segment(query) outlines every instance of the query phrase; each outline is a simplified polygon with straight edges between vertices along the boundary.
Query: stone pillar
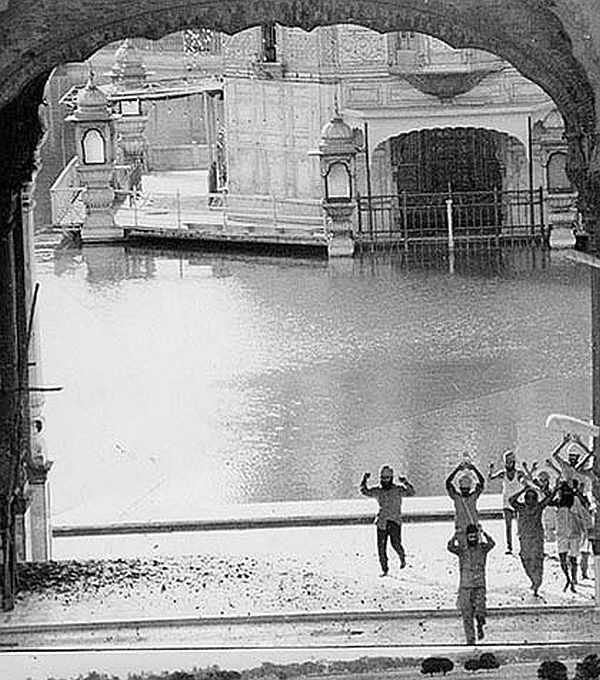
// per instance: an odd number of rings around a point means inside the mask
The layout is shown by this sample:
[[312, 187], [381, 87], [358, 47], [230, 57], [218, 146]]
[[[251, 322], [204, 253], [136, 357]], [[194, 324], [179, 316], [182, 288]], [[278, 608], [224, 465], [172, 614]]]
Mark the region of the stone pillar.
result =
[[206, 143], [208, 151], [208, 163], [209, 167], [216, 159], [216, 141], [214, 133], [213, 116], [213, 107], [214, 109], [212, 98], [207, 91], [202, 92], [203, 104], [203, 109]]
[[[28, 316], [33, 313], [31, 331], [28, 350], [28, 364], [29, 385], [34, 387], [43, 385], [41, 365], [41, 351], [39, 335], [39, 318], [37, 310], [33, 309], [33, 288], [35, 280], [34, 245], [34, 217], [33, 182], [23, 187], [21, 202], [23, 242], [23, 261], [26, 284], [26, 304]], [[39, 423], [39, 427], [44, 426], [42, 413], [45, 400], [43, 392], [33, 391], [28, 396], [28, 417], [24, 427], [26, 427], [27, 449], [25, 453], [27, 460], [27, 491], [24, 495], [28, 503], [21, 506], [21, 513], [16, 516], [16, 541], [17, 557], [19, 561], [30, 561], [36, 546], [47, 542], [46, 536], [49, 532], [49, 527], [45, 527], [43, 532], [32, 530], [31, 517], [31, 493], [29, 468], [32, 459], [31, 455], [35, 437], [32, 434], [32, 423]]]
[[94, 85], [92, 76], [79, 94], [77, 110], [65, 120], [75, 123], [78, 157], [77, 170], [81, 183], [86, 189], [82, 197], [85, 208], [85, 217], [81, 232], [81, 243], [104, 243], [122, 240], [124, 231], [116, 225], [114, 217], [114, 191], [111, 183], [113, 179], [115, 142], [114, 135], [114, 117], [110, 110], [106, 96]]
[[138, 52], [129, 40], [125, 40], [116, 51], [114, 63], [111, 70], [108, 74], [112, 82], [111, 100], [118, 102], [120, 115], [115, 121], [115, 129], [117, 137], [117, 143], [123, 154], [123, 161], [134, 169], [146, 168], [146, 151], [147, 141], [145, 135], [148, 117], [142, 112], [140, 95], [146, 86], [148, 72]]
[[360, 132], [349, 127], [344, 121], [336, 105], [336, 110], [332, 118], [322, 129], [318, 152], [314, 154], [319, 156], [323, 191], [322, 205], [326, 218], [326, 231], [328, 238], [328, 256], [333, 257], [352, 257], [354, 253], [355, 216], [356, 202], [355, 198], [356, 186], [356, 154], [360, 146]]
[[[33, 288], [35, 284], [36, 276], [34, 249], [34, 226], [35, 204], [33, 197], [34, 184], [30, 183], [24, 189], [22, 193], [22, 203], [25, 259], [26, 274], [28, 282], [27, 299], [28, 308], [30, 311], [33, 300]], [[34, 310], [34, 315], [32, 321], [32, 330], [29, 348], [29, 380], [31, 386], [43, 386], [43, 378], [39, 315], [39, 310]], [[31, 421], [41, 418], [45, 401], [44, 392], [33, 391], [30, 395], [29, 402]]]
[[354, 220], [355, 216], [355, 202], [351, 202], [343, 205], [338, 204], [324, 203], [323, 205], [327, 218], [327, 230], [329, 235], [328, 252], [329, 257], [352, 257], [354, 254], [354, 243], [353, 234], [355, 230]]
[[35, 164], [36, 149], [43, 132], [37, 111], [43, 99], [43, 91], [49, 73], [45, 72], [31, 81], [11, 103], [0, 110], [0, 168], [3, 180], [0, 190], [0, 535], [2, 564], [0, 580], [2, 608], [6, 611], [14, 608], [16, 588], [15, 538], [16, 530], [16, 517], [22, 508], [18, 507], [23, 499], [22, 450], [17, 444], [23, 429], [14, 426], [19, 420], [20, 401], [16, 396], [23, 390], [28, 390], [27, 358], [21, 333], [25, 299], [19, 292], [18, 282], [24, 275], [22, 262], [17, 265], [18, 248], [15, 244], [16, 233], [21, 234], [21, 189], [31, 178]]
[[30, 505], [28, 513], [28, 527], [31, 535], [29, 560], [36, 562], [44, 562], [52, 559], [52, 547], [49, 485], [47, 483], [47, 475], [53, 464], [53, 461], [34, 459], [29, 467], [29, 483]]
[[86, 211], [83, 227], [81, 233], [81, 240], [83, 244], [102, 243], [121, 240], [123, 235], [115, 223], [113, 210], [114, 192], [109, 183], [112, 174], [112, 170], [96, 168], [78, 168], [82, 183], [86, 188], [82, 198]]
[[[117, 143], [123, 154], [123, 162], [133, 168], [139, 167], [146, 168], [146, 152], [147, 142], [145, 133], [148, 119], [147, 115], [141, 115], [141, 109], [139, 114], [131, 115], [122, 114], [115, 122], [115, 128], [117, 136]], [[139, 106], [140, 102], [136, 102]]]
[[[577, 206], [582, 218], [583, 225], [588, 237], [588, 252], [600, 259], [600, 136], [594, 131], [575, 129], [564, 133], [568, 143], [567, 174], [578, 190]], [[591, 333], [592, 355], [592, 391], [593, 423], [600, 424], [600, 269], [593, 265], [590, 269], [591, 283]], [[594, 454], [592, 489], [596, 510], [594, 525], [590, 535], [594, 557], [595, 585], [595, 604], [598, 616], [600, 608], [600, 437], [595, 437], [594, 442]]]

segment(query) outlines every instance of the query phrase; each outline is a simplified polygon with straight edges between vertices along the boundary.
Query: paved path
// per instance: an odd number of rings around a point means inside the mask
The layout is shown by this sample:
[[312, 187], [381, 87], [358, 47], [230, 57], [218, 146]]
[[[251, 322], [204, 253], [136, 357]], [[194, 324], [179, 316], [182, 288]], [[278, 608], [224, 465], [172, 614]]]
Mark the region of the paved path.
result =
[[[0, 643], [2, 647], [79, 649], [100, 648], [187, 648], [195, 646], [222, 648], [273, 646], [295, 647], [434, 646], [444, 647], [461, 645], [463, 638], [462, 626], [455, 612], [447, 610], [410, 610], [382, 612], [344, 612], [236, 617], [189, 617], [108, 621], [95, 618], [87, 621], [17, 625], [0, 626]], [[568, 608], [522, 607], [489, 610], [487, 639], [479, 647], [483, 649], [504, 644], [515, 645], [577, 644], [594, 643], [600, 638], [598, 620], [594, 611], [584, 608]]]

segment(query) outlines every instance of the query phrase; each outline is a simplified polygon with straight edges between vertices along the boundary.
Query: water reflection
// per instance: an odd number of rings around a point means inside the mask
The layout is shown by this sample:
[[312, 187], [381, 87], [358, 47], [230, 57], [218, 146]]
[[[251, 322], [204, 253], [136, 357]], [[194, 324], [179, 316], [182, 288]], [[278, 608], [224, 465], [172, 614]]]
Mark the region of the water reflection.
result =
[[553, 441], [543, 427], [547, 413], [557, 411], [590, 417], [589, 274], [550, 252], [522, 250], [471, 257], [457, 251], [452, 274], [446, 256], [437, 254], [361, 256], [350, 262], [223, 255], [115, 247], [58, 250], [38, 249], [46, 380], [66, 385], [63, 393], [47, 402], [48, 438], [58, 460], [53, 473], [54, 511], [59, 521], [93, 519], [196, 517], [207, 506], [226, 503], [353, 497], [362, 472], [388, 460], [414, 479], [420, 495], [442, 494], [443, 478], [464, 450], [485, 466], [505, 448], [516, 445], [524, 458], [545, 456]]

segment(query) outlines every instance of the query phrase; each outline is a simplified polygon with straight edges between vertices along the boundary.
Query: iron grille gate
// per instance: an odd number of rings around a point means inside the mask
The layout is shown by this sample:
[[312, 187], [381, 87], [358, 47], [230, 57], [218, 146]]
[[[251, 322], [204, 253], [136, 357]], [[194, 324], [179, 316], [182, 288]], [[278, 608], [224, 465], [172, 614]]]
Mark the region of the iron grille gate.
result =
[[525, 190], [433, 193], [425, 194], [404, 192], [398, 195], [358, 197], [358, 227], [357, 242], [364, 244], [407, 245], [411, 243], [447, 244], [451, 238], [454, 242], [480, 242], [497, 246], [506, 241], [544, 242], [546, 238], [544, 219], [543, 192], [542, 187], [536, 191]]

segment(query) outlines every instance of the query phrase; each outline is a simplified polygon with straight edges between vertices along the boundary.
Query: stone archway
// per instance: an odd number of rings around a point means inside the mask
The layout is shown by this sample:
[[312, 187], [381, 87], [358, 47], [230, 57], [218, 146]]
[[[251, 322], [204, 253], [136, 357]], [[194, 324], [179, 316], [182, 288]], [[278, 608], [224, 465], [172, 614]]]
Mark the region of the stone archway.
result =
[[[52, 68], [63, 62], [82, 60], [107, 43], [129, 36], [156, 38], [188, 26], [202, 26], [232, 33], [257, 24], [273, 21], [310, 30], [316, 26], [344, 22], [360, 24], [379, 31], [407, 30], [430, 34], [455, 47], [473, 47], [497, 54], [511, 63], [525, 76], [542, 87], [556, 103], [565, 121], [566, 133], [572, 139], [571, 172], [581, 191], [586, 189], [581, 167], [590, 165], [595, 145], [596, 99], [600, 94], [600, 28], [593, 0], [434, 0], [328, 0], [324, 3], [313, 0], [232, 0], [217, 3], [209, 0], [187, 0], [175, 6], [168, 0], [135, 0], [126, 3], [121, 0], [64, 2], [48, 6], [37, 0], [30, 0], [26, 5], [5, 2], [0, 2], [0, 16], [4, 36], [0, 59], [0, 164], [6, 184], [4, 192], [18, 190], [31, 174], [36, 136], [33, 132], [37, 125], [37, 106], [41, 101], [43, 85]], [[20, 108], [16, 122], [10, 106]], [[10, 141], [18, 145], [18, 157], [13, 152]]]
[[[6, 547], [14, 494], [21, 471], [17, 461], [24, 435], [15, 426], [27, 387], [27, 296], [25, 288], [22, 205], [23, 192], [34, 172], [36, 149], [43, 133], [37, 110], [42, 101], [44, 85], [52, 69], [60, 63], [83, 60], [105, 44], [130, 36], [156, 38], [187, 27], [203, 27], [233, 33], [254, 25], [276, 22], [309, 30], [319, 25], [354, 23], [380, 31], [412, 31], [432, 35], [457, 48], [472, 47], [499, 55], [547, 92], [563, 115], [569, 146], [569, 173], [580, 191], [581, 205], [590, 232], [600, 234], [600, 163], [596, 134], [598, 105], [600, 101], [600, 21], [595, 0], [219, 0], [182, 0], [176, 5], [170, 0], [64, 0], [56, 2], [0, 0], [0, 169], [3, 177], [0, 187], [0, 459], [0, 527]], [[3, 580], [4, 606], [10, 607], [10, 574], [5, 571]], [[596, 297], [600, 312], [600, 282]], [[600, 360], [596, 368], [600, 386]]]

